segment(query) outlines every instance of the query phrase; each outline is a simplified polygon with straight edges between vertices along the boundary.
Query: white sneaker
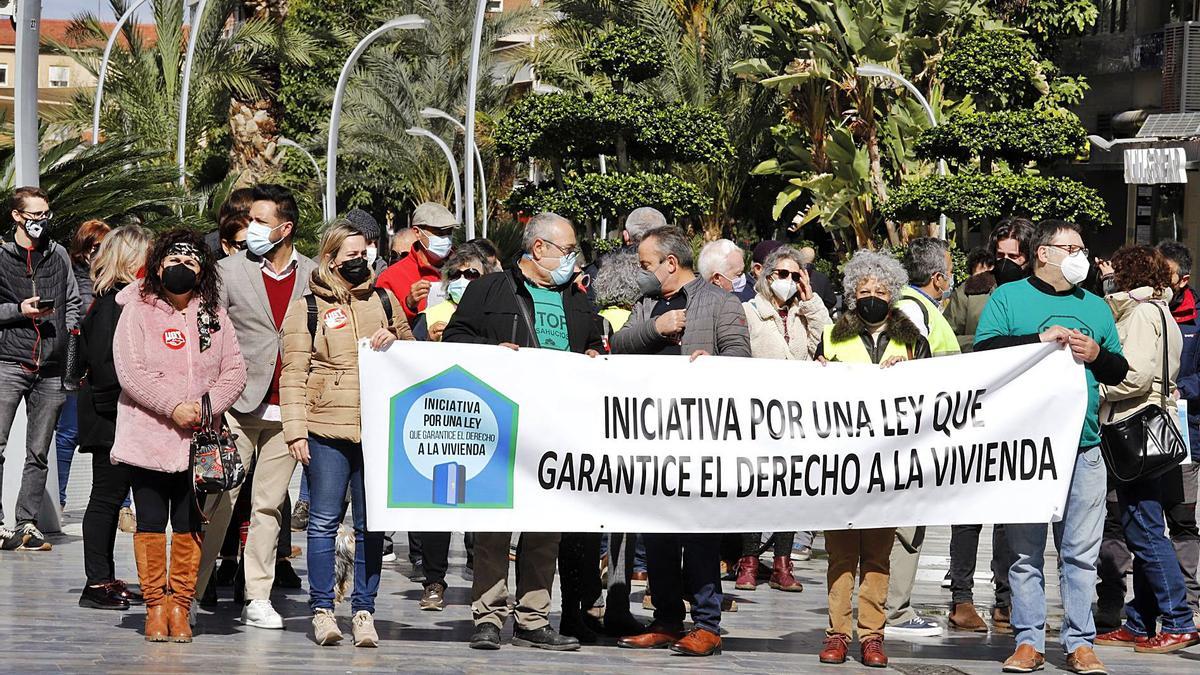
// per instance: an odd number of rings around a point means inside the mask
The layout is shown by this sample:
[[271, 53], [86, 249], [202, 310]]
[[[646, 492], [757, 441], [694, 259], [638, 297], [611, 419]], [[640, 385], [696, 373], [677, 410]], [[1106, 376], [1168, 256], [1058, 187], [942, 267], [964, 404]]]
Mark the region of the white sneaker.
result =
[[328, 609], [316, 609], [312, 621], [315, 642], [319, 645], [326, 646], [335, 645], [344, 638], [337, 624], [333, 611]]
[[371, 613], [364, 610], [360, 610], [353, 616], [352, 625], [353, 642], [356, 647], [377, 647], [379, 638], [373, 623], [373, 617]]
[[270, 601], [265, 599], [250, 600], [243, 610], [241, 619], [246, 626], [268, 629], [284, 629], [283, 619], [274, 609]]

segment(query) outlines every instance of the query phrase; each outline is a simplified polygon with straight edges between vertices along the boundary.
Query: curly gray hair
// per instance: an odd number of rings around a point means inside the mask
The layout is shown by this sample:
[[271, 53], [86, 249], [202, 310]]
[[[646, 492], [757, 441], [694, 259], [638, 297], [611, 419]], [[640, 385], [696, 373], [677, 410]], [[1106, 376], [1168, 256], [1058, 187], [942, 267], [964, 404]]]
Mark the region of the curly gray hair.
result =
[[[774, 274], [781, 260], [788, 259], [796, 263], [801, 270], [806, 269], [802, 254], [795, 248], [788, 246], [783, 246], [770, 253], [764, 261], [762, 270], [755, 284], [755, 290], [757, 294], [769, 299], [773, 296], [770, 286]], [[793, 295], [789, 301], [797, 299], [798, 295]]]
[[858, 250], [846, 264], [843, 271], [845, 302], [848, 309], [853, 310], [856, 306], [856, 294], [859, 287], [869, 279], [873, 279], [888, 289], [891, 303], [899, 299], [901, 290], [908, 281], [908, 277], [902, 265], [890, 255], [866, 250]]
[[595, 296], [597, 308], [602, 309], [614, 306], [630, 310], [641, 294], [637, 279], [641, 270], [637, 255], [631, 252], [618, 252], [603, 256], [599, 271], [591, 286]]

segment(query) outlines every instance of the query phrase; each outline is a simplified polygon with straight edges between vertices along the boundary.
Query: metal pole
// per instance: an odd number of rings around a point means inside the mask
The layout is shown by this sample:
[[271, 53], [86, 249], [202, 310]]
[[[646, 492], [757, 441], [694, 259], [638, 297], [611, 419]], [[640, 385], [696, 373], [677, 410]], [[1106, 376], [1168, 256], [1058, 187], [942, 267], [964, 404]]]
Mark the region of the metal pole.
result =
[[[606, 157], [602, 153], [599, 157], [599, 164], [600, 174], [602, 175], [606, 174]], [[601, 217], [601, 239], [607, 238], [607, 217]]]
[[[480, 195], [482, 204], [482, 236], [486, 238], [488, 234], [488, 203], [486, 181], [486, 174], [480, 151], [477, 145], [473, 146], [475, 160], [480, 173], [479, 178]], [[420, 111], [420, 115], [426, 119], [442, 119], [449, 122], [457, 129], [465, 134], [466, 127], [458, 120], [444, 111], [434, 108], [425, 108]]]
[[393, 29], [425, 29], [428, 25], [428, 21], [416, 15], [407, 15], [386, 22], [364, 37], [351, 52], [341, 71], [335, 90], [330, 118], [326, 157], [325, 201], [324, 214], [326, 222], [332, 221], [335, 216], [336, 204], [336, 175], [337, 151], [342, 100], [352, 69], [363, 52], [381, 35]]
[[[408, 134], [430, 139], [442, 150], [449, 164], [455, 197], [456, 209], [456, 218], [458, 222], [462, 222], [464, 204], [460, 186], [458, 165], [450, 148], [441, 138], [426, 129], [414, 127], [406, 130]], [[468, 239], [475, 238], [468, 235]]]
[[188, 44], [184, 63], [180, 95], [177, 146], [177, 159], [180, 187], [184, 187], [186, 179], [186, 168], [185, 164], [186, 156], [187, 122], [190, 86], [190, 79], [196, 46], [207, 0], [188, 0], [191, 12]]
[[313, 168], [317, 178], [318, 182], [319, 191], [322, 203], [322, 214], [326, 213], [325, 194], [323, 180], [323, 174], [318, 164], [312, 154], [306, 149], [292, 140], [280, 136], [277, 141], [278, 145], [295, 149], [302, 153], [309, 161]]
[[[895, 71], [880, 65], [869, 64], [860, 66], [855, 70], [859, 76], [872, 77], [882, 77], [890, 79], [904, 86], [918, 101], [924, 110], [932, 127], [938, 126], [935, 113], [931, 105], [919, 89], [910, 81]], [[946, 239], [947, 229], [946, 217], [944, 213], [939, 215], [940, 238]], [[939, 160], [937, 166], [938, 176], [947, 176], [948, 170], [945, 160]]]
[[[475, 148], [475, 110], [478, 87], [480, 55], [484, 20], [487, 0], [477, 0], [472, 40], [472, 47], [469, 68], [465, 117], [466, 135], [466, 148]], [[475, 237], [474, 218], [475, 211], [473, 182], [474, 178], [473, 164], [467, 161], [464, 181], [466, 194], [466, 224], [468, 240]]]
[[40, 164], [38, 112], [38, 72], [41, 6], [41, 0], [20, 0], [16, 17], [16, 65], [14, 95], [14, 120], [15, 186], [38, 186], [40, 182]]
[[99, 140], [101, 105], [107, 71], [111, 52], [116, 40], [120, 33], [123, 26], [136, 11], [147, 0], [135, 0], [118, 20], [114, 27], [112, 32], [107, 41], [98, 72], [97, 86], [94, 98], [92, 126], [92, 145], [98, 144]]

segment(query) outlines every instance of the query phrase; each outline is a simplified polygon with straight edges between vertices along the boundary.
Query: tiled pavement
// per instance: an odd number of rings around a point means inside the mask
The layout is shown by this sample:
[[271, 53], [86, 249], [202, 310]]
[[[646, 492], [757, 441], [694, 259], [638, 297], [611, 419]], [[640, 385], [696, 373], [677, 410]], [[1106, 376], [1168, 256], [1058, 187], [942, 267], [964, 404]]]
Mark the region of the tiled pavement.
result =
[[[0, 672], [360, 672], [467, 673], [658, 672], [667, 670], [693, 672], [850, 673], [871, 671], [855, 663], [826, 667], [815, 660], [825, 625], [824, 558], [797, 564], [797, 574], [807, 589], [801, 594], [782, 593], [763, 586], [753, 593], [725, 588], [739, 603], [739, 612], [724, 615], [725, 650], [722, 656], [702, 660], [680, 657], [665, 651], [636, 652], [619, 649], [612, 643], [587, 647], [576, 653], [552, 653], [508, 646], [498, 652], [471, 651], [464, 644], [471, 631], [461, 538], [454, 537], [447, 611], [438, 614], [417, 611], [420, 586], [407, 578], [408, 562], [386, 564], [375, 620], [383, 641], [379, 649], [356, 649], [346, 641], [339, 647], [319, 648], [311, 642], [305, 592], [277, 592], [274, 603], [287, 620], [284, 632], [242, 628], [227, 588], [217, 613], [201, 612], [197, 639], [192, 645], [148, 644], [141, 638], [142, 611], [103, 612], [78, 608], [76, 601], [83, 581], [80, 524], [89, 478], [88, 462], [78, 461], [73, 472], [63, 536], [49, 553], [2, 553], [0, 561]], [[886, 641], [893, 670], [912, 674], [999, 673], [999, 663], [1014, 647], [1009, 636], [949, 634], [945, 637]], [[928, 536], [914, 600], [921, 610], [944, 621], [949, 592], [939, 586], [947, 565], [948, 528], [937, 528]], [[1100, 647], [1099, 653], [1114, 673], [1200, 673], [1200, 648], [1165, 656], [1137, 656], [1128, 651]], [[131, 581], [136, 578], [129, 535], [119, 534], [117, 549], [118, 573]], [[976, 601], [990, 607], [990, 586], [980, 564]], [[1055, 578], [1049, 579], [1053, 623], [1060, 614]], [[1063, 665], [1057, 643], [1052, 640], [1050, 673]], [[635, 597], [635, 614], [646, 616], [640, 608], [640, 591]], [[294, 562], [303, 577], [303, 556]]]

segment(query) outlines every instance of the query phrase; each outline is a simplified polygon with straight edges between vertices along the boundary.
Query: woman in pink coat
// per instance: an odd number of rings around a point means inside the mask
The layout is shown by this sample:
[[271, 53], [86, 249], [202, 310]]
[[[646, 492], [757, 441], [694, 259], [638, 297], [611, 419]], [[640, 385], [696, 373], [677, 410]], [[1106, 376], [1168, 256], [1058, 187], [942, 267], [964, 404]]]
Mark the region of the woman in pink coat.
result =
[[[116, 298], [123, 308], [114, 338], [113, 357], [122, 392], [119, 398], [112, 461], [128, 465], [139, 522], [133, 544], [147, 612], [145, 634], [148, 641], [190, 642], [192, 635], [188, 620], [200, 559], [201, 523], [191, 475], [189, 449], [192, 432], [200, 424], [201, 398], [208, 393], [214, 416], [218, 418], [237, 400], [247, 376], [232, 324], [218, 303], [219, 277], [214, 258], [198, 234], [184, 229], [160, 234], [147, 257], [144, 282], [127, 286]], [[166, 530], [169, 520], [172, 531], [170, 577], [168, 581]]]

